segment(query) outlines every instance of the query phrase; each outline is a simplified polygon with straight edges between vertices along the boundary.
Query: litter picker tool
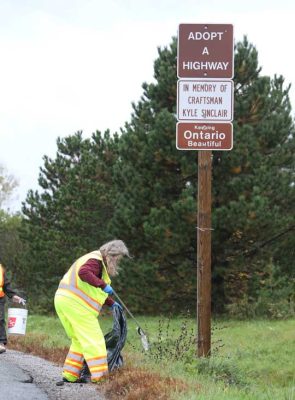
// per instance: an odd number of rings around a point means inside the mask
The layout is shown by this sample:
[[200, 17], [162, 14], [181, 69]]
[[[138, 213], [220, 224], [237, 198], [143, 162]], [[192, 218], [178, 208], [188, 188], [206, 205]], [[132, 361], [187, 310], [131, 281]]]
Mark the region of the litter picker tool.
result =
[[147, 351], [149, 350], [149, 345], [148, 341], [147, 336], [134, 316], [125, 304], [114, 290], [113, 291], [114, 296], [119, 300], [119, 301], [125, 309], [127, 312], [136, 323], [137, 325], [137, 331], [141, 338], [141, 342], [144, 350]]

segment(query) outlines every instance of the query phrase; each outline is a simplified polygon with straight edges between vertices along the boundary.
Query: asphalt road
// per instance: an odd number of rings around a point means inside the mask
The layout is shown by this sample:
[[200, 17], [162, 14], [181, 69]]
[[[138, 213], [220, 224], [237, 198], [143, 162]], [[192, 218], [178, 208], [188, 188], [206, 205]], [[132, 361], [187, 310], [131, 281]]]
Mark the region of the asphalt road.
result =
[[4, 353], [0, 354], [0, 400], [5, 400], [9, 399], [18, 400], [79, 400], [83, 399], [92, 400], [106, 400], [103, 395], [99, 392], [99, 387], [93, 384], [71, 384], [67, 383], [62, 386], [56, 386], [56, 382], [61, 380], [61, 375], [62, 369], [61, 367], [41, 358], [27, 354], [12, 350], [8, 350]]
[[23, 370], [14, 364], [9, 361], [4, 359], [1, 354], [0, 363], [0, 399], [29, 400], [47, 400], [48, 396], [38, 387], [33, 383], [25, 383], [27, 382], [31, 382], [32, 380], [31, 376], [23, 371]]

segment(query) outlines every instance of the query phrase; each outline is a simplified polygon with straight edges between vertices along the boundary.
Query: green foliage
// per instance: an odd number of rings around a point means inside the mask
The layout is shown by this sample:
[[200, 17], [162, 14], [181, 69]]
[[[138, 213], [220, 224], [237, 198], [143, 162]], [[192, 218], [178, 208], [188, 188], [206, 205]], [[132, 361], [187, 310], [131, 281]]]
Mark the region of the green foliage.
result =
[[[123, 263], [121, 275], [114, 281], [114, 286], [135, 312], [154, 313], [194, 309], [196, 301], [197, 179], [196, 152], [178, 151], [175, 146], [176, 74], [177, 44], [174, 38], [169, 47], [158, 50], [158, 57], [154, 65], [154, 83], [143, 83], [143, 95], [137, 104], [133, 104], [132, 121], [123, 128], [120, 137], [97, 133], [87, 140], [79, 133], [57, 141], [58, 150], [55, 161], [45, 156], [39, 180], [42, 192], [29, 192], [24, 209], [23, 239], [29, 244], [23, 259], [27, 285], [34, 279], [36, 296], [42, 292], [51, 297], [60, 278], [76, 257], [97, 247], [106, 240], [116, 237], [125, 240], [134, 258]], [[217, 313], [230, 312], [234, 315], [241, 314], [239, 304], [245, 302], [255, 306], [254, 316], [263, 314], [273, 317], [285, 317], [293, 313], [292, 305], [288, 308], [291, 287], [285, 284], [287, 279], [294, 276], [295, 223], [294, 218], [295, 191], [294, 180], [294, 159], [295, 149], [294, 128], [288, 91], [281, 76], [269, 77], [261, 75], [257, 50], [245, 39], [235, 47], [235, 97], [234, 150], [226, 152], [213, 152], [212, 217], [213, 310]], [[269, 266], [271, 262], [277, 270], [270, 276], [281, 284], [275, 289], [261, 283], [270, 277]], [[272, 292], [277, 296], [276, 306], [270, 307]]]
[[[120, 279], [122, 287], [129, 283], [132, 287], [132, 294], [137, 300], [134, 306], [136, 311], [154, 312], [161, 303], [161, 311], [179, 310], [186, 304], [181, 300], [187, 295], [193, 296], [196, 278], [192, 276], [195, 260], [195, 245], [196, 203], [194, 199], [196, 192], [195, 154], [177, 152], [175, 145], [176, 69], [176, 43], [174, 40], [170, 47], [159, 51], [159, 57], [155, 64], [155, 73], [156, 83], [143, 85], [144, 93], [138, 105], [134, 106], [134, 113], [131, 123], [127, 125], [120, 138], [119, 147], [120, 158], [116, 162], [114, 170], [114, 180], [117, 187], [115, 200], [116, 208], [111, 223], [112, 230], [119, 237], [127, 233], [127, 242], [130, 246], [136, 260], [136, 266], [129, 275], [126, 268]], [[141, 278], [141, 285], [135, 284], [139, 274]], [[131, 295], [127, 293], [129, 300]]]
[[[45, 156], [39, 179], [39, 183], [43, 191], [39, 193], [30, 191], [23, 209], [24, 217], [22, 232], [22, 237], [29, 246], [24, 258], [27, 285], [30, 286], [30, 291], [34, 306], [40, 311], [52, 308], [52, 298], [62, 276], [75, 260], [80, 255], [98, 248], [102, 243], [110, 238], [107, 226], [107, 222], [111, 217], [113, 210], [111, 201], [112, 195], [112, 183], [111, 168], [116, 156], [116, 145], [117, 137], [111, 138], [108, 132], [103, 136], [97, 131], [90, 139], [82, 140], [82, 132], [66, 138], [57, 140], [58, 149], [55, 161]], [[34, 288], [30, 284], [33, 276], [34, 282]]]
[[264, 272], [257, 272], [255, 276], [253, 273], [252, 279], [256, 281], [251, 285], [256, 287], [256, 292], [251, 296], [245, 294], [240, 298], [228, 305], [227, 308], [228, 314], [233, 317], [240, 318], [255, 318], [259, 317], [276, 318], [289, 318], [295, 316], [295, 279], [282, 275], [281, 270], [271, 263], [265, 268]]
[[144, 352], [145, 356], [156, 362], [161, 361], [166, 361], [175, 362], [179, 360], [185, 361], [185, 359], [191, 361], [192, 357], [195, 353], [196, 347], [196, 335], [194, 327], [191, 322], [190, 313], [183, 314], [183, 315], [179, 321], [178, 327], [172, 317], [166, 318], [161, 316], [158, 322], [157, 335], [150, 343], [150, 347], [148, 352]]
[[[251, 276], [264, 272], [271, 256], [279, 269], [284, 269], [285, 274], [293, 274], [293, 259], [282, 249], [287, 247], [294, 253], [295, 244], [291, 234], [294, 229], [294, 130], [288, 93], [289, 88], [284, 89], [284, 78], [260, 76], [257, 50], [245, 40], [236, 45], [235, 64], [235, 100], [234, 149], [229, 152], [214, 152], [213, 158], [212, 215], [213, 232], [212, 255], [214, 311], [219, 313], [225, 311], [225, 305], [232, 304], [245, 295], [257, 296], [256, 289], [251, 282]], [[120, 281], [122, 289], [128, 284], [132, 286], [132, 294], [126, 293], [128, 300], [136, 299], [135, 310], [148, 312], [152, 309], [166, 311], [170, 308], [179, 312], [185, 307], [195, 308], [196, 274], [196, 236], [197, 214], [196, 194], [197, 186], [196, 153], [176, 151], [175, 144], [176, 40], [169, 47], [159, 51], [159, 57], [155, 64], [155, 83], [143, 85], [144, 95], [134, 109], [131, 123], [125, 127], [119, 143], [120, 159], [115, 163], [114, 174], [117, 187], [115, 201], [117, 205], [111, 223], [113, 231], [119, 236], [126, 234], [136, 260], [136, 265], [129, 274], [126, 268]], [[247, 285], [241, 277], [241, 273], [248, 275]]]
[[21, 266], [21, 261], [24, 249], [24, 243], [20, 240], [19, 229], [21, 225], [21, 215], [11, 215], [4, 211], [0, 209], [0, 261], [5, 267], [7, 271], [8, 276], [12, 281], [12, 286], [19, 291], [23, 292], [24, 287], [23, 276], [23, 272]]
[[245, 375], [244, 371], [237, 368], [237, 367], [229, 358], [217, 357], [213, 357], [211, 358], [205, 358], [198, 360], [196, 367], [199, 373], [213, 377], [214, 380], [218, 381], [222, 381], [229, 385], [234, 385], [240, 387], [246, 387], [249, 383], [249, 381]]
[[[267, 268], [268, 260], [272, 257], [276, 265], [286, 273], [293, 274], [294, 236], [294, 208], [295, 192], [293, 183], [294, 179], [294, 127], [290, 113], [290, 104], [288, 96], [288, 88], [284, 90], [282, 77], [271, 78], [259, 75], [256, 49], [245, 40], [236, 46], [235, 69], [235, 115], [234, 128], [235, 144], [232, 152], [215, 153], [213, 195], [213, 223], [215, 230], [213, 236], [213, 264], [216, 296], [222, 295], [228, 303], [235, 303], [233, 293], [238, 298], [254, 294], [250, 279], [256, 274], [261, 273]], [[247, 285], [243, 285], [242, 273], [248, 276]], [[287, 246], [291, 251], [290, 257], [286, 254]], [[220, 306], [216, 303], [216, 309], [221, 310]], [[217, 184], [222, 180], [223, 185]]]

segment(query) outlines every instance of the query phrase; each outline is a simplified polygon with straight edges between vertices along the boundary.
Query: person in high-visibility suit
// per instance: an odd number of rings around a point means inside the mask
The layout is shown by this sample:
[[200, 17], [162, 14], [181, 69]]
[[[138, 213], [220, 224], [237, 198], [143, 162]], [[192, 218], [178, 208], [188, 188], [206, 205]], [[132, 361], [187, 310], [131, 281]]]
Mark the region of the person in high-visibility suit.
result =
[[79, 378], [83, 365], [84, 358], [88, 366], [91, 374], [91, 381], [94, 383], [99, 382], [104, 375], [108, 373], [107, 352], [104, 337], [97, 318], [103, 305], [106, 304], [112, 308], [116, 303], [109, 295], [113, 294], [110, 276], [114, 276], [118, 274], [118, 264], [120, 259], [124, 256], [129, 256], [129, 252], [124, 242], [120, 240], [113, 240], [100, 247], [99, 250], [93, 251], [77, 259], [67, 272], [62, 279], [56, 292], [54, 302], [56, 311], [61, 322], [68, 336], [71, 340], [71, 345], [63, 367], [63, 381], [72, 382], [76, 382]]

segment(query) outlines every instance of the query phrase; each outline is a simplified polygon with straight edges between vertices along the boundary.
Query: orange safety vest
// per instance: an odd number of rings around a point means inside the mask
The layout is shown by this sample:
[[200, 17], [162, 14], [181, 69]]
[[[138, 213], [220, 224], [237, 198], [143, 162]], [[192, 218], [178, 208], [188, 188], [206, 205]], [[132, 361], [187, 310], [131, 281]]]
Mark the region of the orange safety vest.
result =
[[112, 283], [109, 276], [100, 251], [94, 251], [81, 257], [77, 260], [74, 263], [62, 279], [57, 290], [56, 295], [69, 297], [78, 302], [95, 314], [99, 314], [100, 311], [108, 295], [100, 288], [95, 287], [81, 280], [78, 273], [81, 266], [86, 263], [90, 259], [96, 259], [102, 262], [102, 279], [108, 284]]
[[4, 297], [5, 296], [4, 289], [4, 269], [0, 263], [0, 298]]

